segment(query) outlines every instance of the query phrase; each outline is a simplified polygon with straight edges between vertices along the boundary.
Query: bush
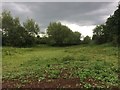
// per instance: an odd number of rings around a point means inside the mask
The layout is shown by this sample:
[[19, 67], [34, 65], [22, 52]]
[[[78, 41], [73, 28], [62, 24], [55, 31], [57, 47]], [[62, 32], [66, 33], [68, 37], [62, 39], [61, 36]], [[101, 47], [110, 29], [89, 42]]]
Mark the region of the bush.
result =
[[86, 36], [83, 41], [83, 44], [89, 44], [91, 42], [91, 38], [88, 36]]
[[48, 40], [48, 38], [46, 37], [37, 37], [36, 40], [36, 44], [47, 44]]

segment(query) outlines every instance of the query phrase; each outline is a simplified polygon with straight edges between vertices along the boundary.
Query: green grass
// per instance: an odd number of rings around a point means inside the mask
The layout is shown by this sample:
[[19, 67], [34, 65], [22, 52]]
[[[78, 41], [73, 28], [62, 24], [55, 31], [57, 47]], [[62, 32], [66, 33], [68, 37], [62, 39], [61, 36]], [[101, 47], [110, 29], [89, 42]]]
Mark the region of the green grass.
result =
[[[93, 45], [88, 46], [83, 45], [79, 46], [59, 47], [52, 47], [44, 45], [40, 45], [32, 48], [19, 48], [7, 47], [3, 47], [2, 54], [2, 67], [3, 71], [2, 74], [3, 80], [10, 80], [17, 79], [23, 81], [21, 82], [26, 82], [25, 77], [33, 79], [40, 81], [47, 78], [53, 79], [60, 78], [73, 78], [77, 77], [80, 78], [81, 82], [84, 83], [84, 87], [92, 87], [89, 83], [85, 83], [85, 79], [90, 78], [92, 78], [103, 83], [105, 85], [103, 86], [99, 86], [99, 85], [96, 87], [103, 87], [108, 86], [106, 87], [113, 86], [117, 86], [119, 82], [118, 77], [118, 48], [107, 45], [97, 45], [99, 46]], [[66, 75], [65, 76], [61, 76], [62, 71], [67, 71]]]

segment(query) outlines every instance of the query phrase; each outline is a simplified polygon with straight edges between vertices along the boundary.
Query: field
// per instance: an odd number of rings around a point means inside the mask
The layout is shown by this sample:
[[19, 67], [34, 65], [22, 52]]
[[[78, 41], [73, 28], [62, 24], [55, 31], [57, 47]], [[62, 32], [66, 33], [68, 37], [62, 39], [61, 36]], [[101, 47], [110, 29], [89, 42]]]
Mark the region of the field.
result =
[[119, 48], [108, 45], [81, 45], [65, 47], [54, 47], [43, 45], [42, 45], [30, 48], [19, 48], [7, 47], [3, 47], [2, 54], [2, 77], [3, 81], [2, 84], [3, 88], [54, 88], [89, 88], [93, 87], [100, 88], [109, 88], [118, 87], [119, 80], [118, 79], [118, 49]]

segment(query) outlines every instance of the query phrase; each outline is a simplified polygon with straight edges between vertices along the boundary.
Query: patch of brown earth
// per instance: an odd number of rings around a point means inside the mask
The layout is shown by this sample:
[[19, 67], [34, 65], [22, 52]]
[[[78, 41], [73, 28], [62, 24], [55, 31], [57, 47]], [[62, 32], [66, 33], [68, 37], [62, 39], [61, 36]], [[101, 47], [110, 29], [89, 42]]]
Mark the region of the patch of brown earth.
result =
[[[22, 89], [29, 88], [38, 88], [43, 89], [43, 90], [47, 88], [48, 89], [49, 87], [49, 90], [56, 90], [56, 88], [66, 88], [73, 89], [78, 90], [76, 89], [81, 90], [80, 88], [83, 88], [84, 84], [80, 82], [80, 79], [78, 78], [72, 78], [66, 79], [61, 78], [57, 79], [48, 79], [40, 81], [34, 80], [29, 80], [28, 82], [24, 83], [17, 80], [10, 80], [12, 81], [8, 80], [8, 81], [6, 80], [2, 82], [2, 86], [3, 90], [9, 90], [5, 88], [24, 88]], [[85, 83], [90, 83], [93, 87], [93, 85], [97, 85], [95, 87], [100, 84], [98, 83], [100, 82], [96, 82], [95, 80], [88, 78], [90, 79], [87, 79], [86, 78]], [[112, 87], [110, 90], [120, 90], [118, 87]], [[106, 89], [108, 90], [110, 89]]]
[[17, 81], [5, 81], [2, 83], [2, 87], [5, 88], [80, 88], [82, 84], [80, 83], [80, 79], [76, 78], [72, 79], [64, 79], [60, 78], [62, 79], [49, 79], [41, 81], [30, 81], [29, 79], [29, 82], [22, 84], [24, 83], [20, 83], [20, 81], [15, 80]]

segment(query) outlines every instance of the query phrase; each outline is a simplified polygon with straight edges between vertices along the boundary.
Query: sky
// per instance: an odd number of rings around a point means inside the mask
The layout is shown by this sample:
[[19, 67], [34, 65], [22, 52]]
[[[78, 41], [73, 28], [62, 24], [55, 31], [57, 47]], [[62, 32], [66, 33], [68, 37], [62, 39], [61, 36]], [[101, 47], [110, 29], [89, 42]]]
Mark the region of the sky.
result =
[[21, 24], [23, 21], [24, 23], [27, 18], [31, 18], [35, 20], [39, 25], [40, 27], [40, 31], [46, 31], [47, 28], [50, 22], [60, 22], [64, 25], [68, 26], [72, 31], [77, 31], [81, 33], [84, 37], [88, 35], [88, 36], [92, 37], [93, 33], [93, 29], [94, 29], [96, 25], [104, 24], [107, 18], [114, 13], [114, 12], [117, 8], [118, 3], [116, 2], [8, 2], [4, 3], [6, 2], [2, 3], [2, 10], [7, 10], [11, 11], [11, 12], [14, 17], [18, 16], [20, 18]]

